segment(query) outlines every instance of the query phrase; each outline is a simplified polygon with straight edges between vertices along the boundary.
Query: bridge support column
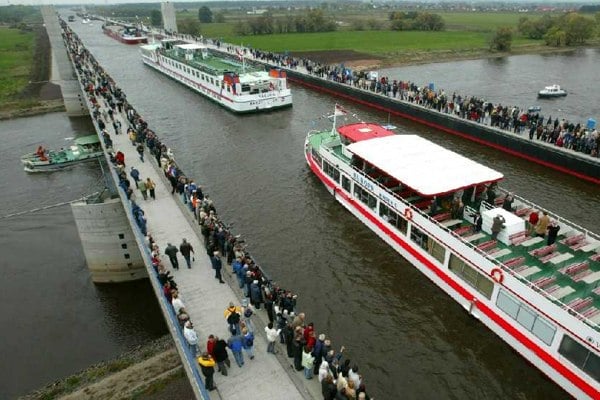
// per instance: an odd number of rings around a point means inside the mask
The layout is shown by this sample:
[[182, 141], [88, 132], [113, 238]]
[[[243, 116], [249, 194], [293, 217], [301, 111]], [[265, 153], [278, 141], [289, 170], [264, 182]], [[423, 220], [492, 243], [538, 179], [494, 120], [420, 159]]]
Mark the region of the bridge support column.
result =
[[147, 271], [132, 230], [119, 197], [99, 203], [78, 202], [71, 205], [86, 259], [93, 281], [97, 283], [123, 282], [147, 278]]
[[171, 32], [177, 32], [176, 16], [175, 11], [174, 4], [170, 2], [162, 2], [161, 5], [161, 10], [163, 25], [164, 30]]

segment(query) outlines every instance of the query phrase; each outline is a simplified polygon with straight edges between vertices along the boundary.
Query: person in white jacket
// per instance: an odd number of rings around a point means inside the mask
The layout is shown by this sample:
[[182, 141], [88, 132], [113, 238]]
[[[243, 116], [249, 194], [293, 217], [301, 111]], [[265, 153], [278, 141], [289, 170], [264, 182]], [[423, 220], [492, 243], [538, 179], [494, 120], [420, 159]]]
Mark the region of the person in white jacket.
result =
[[184, 327], [183, 333], [193, 357], [196, 358], [197, 352], [198, 340], [198, 336], [196, 332], [193, 327], [192, 321], [187, 321]]
[[268, 353], [276, 354], [275, 348], [275, 344], [278, 338], [281, 331], [281, 329], [275, 329], [273, 328], [273, 324], [271, 321], [266, 328], [265, 326], [265, 330], [267, 338], [268, 343], [267, 350]]
[[176, 315], [179, 314], [180, 309], [185, 308], [185, 306], [183, 302], [179, 296], [177, 291], [174, 291], [172, 295], [172, 300], [171, 302], [174, 309]]

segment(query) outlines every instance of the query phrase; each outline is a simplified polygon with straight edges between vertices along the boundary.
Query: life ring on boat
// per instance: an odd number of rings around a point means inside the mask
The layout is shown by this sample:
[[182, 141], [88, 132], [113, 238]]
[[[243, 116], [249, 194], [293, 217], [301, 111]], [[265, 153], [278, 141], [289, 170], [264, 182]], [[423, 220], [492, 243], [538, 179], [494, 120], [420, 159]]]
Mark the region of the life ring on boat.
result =
[[503, 283], [504, 278], [502, 270], [498, 268], [495, 268], [491, 270], [490, 274], [493, 280], [498, 283], [501, 284]]
[[404, 216], [408, 221], [412, 220], [413, 216], [412, 210], [411, 209], [407, 207], [404, 211]]

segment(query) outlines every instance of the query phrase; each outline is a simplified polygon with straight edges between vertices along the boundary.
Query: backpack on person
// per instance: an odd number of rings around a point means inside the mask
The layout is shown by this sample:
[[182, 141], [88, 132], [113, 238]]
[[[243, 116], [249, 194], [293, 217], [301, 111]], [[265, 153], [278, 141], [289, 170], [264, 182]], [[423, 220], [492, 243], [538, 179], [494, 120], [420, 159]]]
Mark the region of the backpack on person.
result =
[[245, 347], [251, 347], [253, 346], [254, 336], [252, 332], [251, 332], [244, 336], [244, 343]]

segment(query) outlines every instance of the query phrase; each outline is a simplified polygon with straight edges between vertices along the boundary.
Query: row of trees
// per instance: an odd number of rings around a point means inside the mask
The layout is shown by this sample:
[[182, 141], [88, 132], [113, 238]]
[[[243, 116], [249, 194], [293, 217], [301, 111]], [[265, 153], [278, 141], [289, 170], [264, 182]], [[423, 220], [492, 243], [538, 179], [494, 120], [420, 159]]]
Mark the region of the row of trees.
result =
[[589, 18], [577, 13], [573, 12], [554, 17], [549, 15], [545, 15], [537, 19], [530, 19], [526, 17], [522, 17], [519, 21], [518, 28], [519, 33], [531, 39], [544, 39], [547, 45], [554, 46], [566, 46], [582, 44], [596, 35], [596, 25], [600, 24], [600, 13], [596, 14], [595, 19]]
[[443, 19], [440, 15], [427, 12], [419, 12], [413, 11], [409, 12], [397, 11], [389, 14], [390, 26], [392, 30], [406, 31], [408, 30], [431, 31], [440, 31], [445, 29], [445, 23]]
[[31, 6], [15, 5], [11, 5], [7, 6], [0, 6], [0, 23], [7, 24], [12, 24], [14, 25], [25, 22], [32, 22], [41, 19], [41, 15], [39, 11], [39, 8]]
[[337, 27], [336, 23], [330, 18], [326, 17], [321, 9], [313, 9], [306, 14], [293, 17], [288, 17], [274, 18], [270, 13], [266, 13], [257, 18], [253, 18], [246, 21], [243, 21], [234, 26], [234, 34], [243, 36], [252, 35], [287, 33], [316, 32], [324, 32], [335, 31]]

